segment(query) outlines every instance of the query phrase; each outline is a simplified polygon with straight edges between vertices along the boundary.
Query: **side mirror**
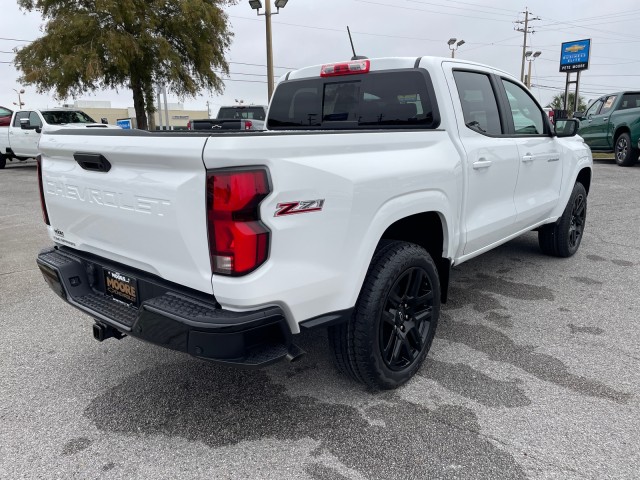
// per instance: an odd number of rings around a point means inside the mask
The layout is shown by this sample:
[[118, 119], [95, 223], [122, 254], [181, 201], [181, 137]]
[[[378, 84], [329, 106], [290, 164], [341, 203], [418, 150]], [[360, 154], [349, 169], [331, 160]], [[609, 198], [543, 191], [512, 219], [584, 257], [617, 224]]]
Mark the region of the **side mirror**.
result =
[[20, 121], [20, 125], [21, 129], [26, 130], [35, 130], [38, 134], [42, 132], [41, 126], [37, 125], [31, 125], [30, 120], [29, 118], [21, 118]]
[[106, 125], [107, 123], [108, 125], [108, 119], [106, 117], [102, 117], [104, 118], [101, 118], [101, 123]]
[[585, 112], [583, 111], [579, 111], [581, 112], [574, 112], [573, 117], [574, 118], [580, 120], [584, 119], [585, 117]]
[[578, 131], [579, 127], [579, 121], [575, 119], [563, 119], [561, 120], [556, 120], [554, 127], [554, 131], [556, 136], [561, 138], [564, 137], [571, 137], [576, 135]]

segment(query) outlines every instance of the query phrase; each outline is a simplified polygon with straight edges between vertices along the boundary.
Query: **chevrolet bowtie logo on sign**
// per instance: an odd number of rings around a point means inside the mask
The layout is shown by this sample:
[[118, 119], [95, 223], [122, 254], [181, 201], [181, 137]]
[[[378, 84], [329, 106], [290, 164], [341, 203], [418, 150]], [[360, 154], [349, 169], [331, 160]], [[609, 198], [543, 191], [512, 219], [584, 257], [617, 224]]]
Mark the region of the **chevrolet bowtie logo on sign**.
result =
[[579, 71], [588, 69], [590, 50], [590, 39], [562, 43], [561, 48], [560, 72], [564, 72]]
[[584, 45], [573, 45], [569, 47], [568, 46], [565, 50], [565, 54], [567, 52], [572, 53], [576, 53], [585, 49], [587, 47]]

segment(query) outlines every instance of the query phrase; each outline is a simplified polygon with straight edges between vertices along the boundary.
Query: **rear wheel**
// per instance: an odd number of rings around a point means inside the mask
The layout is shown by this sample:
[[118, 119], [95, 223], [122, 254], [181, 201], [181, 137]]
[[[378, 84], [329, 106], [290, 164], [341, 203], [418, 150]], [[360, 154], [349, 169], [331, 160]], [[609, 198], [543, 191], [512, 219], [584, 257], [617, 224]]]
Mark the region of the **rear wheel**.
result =
[[629, 133], [623, 132], [616, 138], [615, 145], [615, 155], [616, 163], [620, 166], [633, 166], [636, 162], [638, 158], [638, 150], [632, 146]]
[[585, 188], [581, 183], [577, 182], [574, 186], [571, 196], [560, 219], [555, 224], [545, 225], [538, 230], [538, 235], [539, 245], [543, 253], [548, 255], [566, 258], [572, 256], [579, 248], [583, 235], [586, 222], [587, 206], [587, 194]]
[[4, 169], [6, 165], [6, 161], [7, 159], [5, 155], [1, 154], [0, 155], [0, 169]]
[[381, 243], [371, 263], [354, 312], [349, 322], [329, 328], [329, 340], [334, 352], [335, 362], [340, 371], [373, 388], [387, 389], [396, 388], [410, 379], [421, 366], [429, 350], [435, 334], [440, 311], [440, 285], [436, 266], [427, 251], [415, 244], [397, 241], [386, 241]]

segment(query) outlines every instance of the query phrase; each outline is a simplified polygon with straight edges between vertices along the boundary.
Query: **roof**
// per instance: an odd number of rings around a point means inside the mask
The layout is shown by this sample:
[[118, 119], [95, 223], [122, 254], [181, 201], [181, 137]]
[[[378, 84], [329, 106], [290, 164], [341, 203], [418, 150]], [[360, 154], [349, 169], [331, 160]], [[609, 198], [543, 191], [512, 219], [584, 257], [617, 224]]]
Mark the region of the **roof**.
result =
[[[377, 71], [397, 69], [415, 68], [418, 59], [423, 66], [430, 66], [434, 68], [445, 62], [454, 62], [460, 64], [465, 64], [471, 66], [477, 66], [485, 68], [490, 68], [510, 77], [514, 76], [510, 73], [488, 65], [470, 61], [458, 59], [452, 59], [448, 57], [424, 56], [420, 57], [389, 57], [373, 58], [369, 59], [371, 63], [371, 67], [370, 71]], [[314, 65], [290, 72], [280, 79], [296, 79], [317, 77], [323, 65]], [[329, 62], [329, 64], [334, 63], [347, 62], [351, 60], [344, 60], [335, 62]]]

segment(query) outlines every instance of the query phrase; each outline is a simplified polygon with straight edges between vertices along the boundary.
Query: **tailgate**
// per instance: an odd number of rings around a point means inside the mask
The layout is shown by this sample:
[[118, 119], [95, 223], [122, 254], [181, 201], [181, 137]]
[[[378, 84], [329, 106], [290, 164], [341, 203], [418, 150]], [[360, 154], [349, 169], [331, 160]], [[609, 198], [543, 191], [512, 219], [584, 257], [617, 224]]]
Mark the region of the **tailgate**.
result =
[[[43, 135], [40, 144], [45, 199], [51, 225], [50, 233], [56, 243], [98, 255], [204, 292], [212, 293], [211, 274], [206, 225], [206, 173], [202, 159], [202, 152], [208, 137], [193, 135], [152, 134], [146, 132], [106, 131], [80, 133], [76, 130]], [[111, 166], [106, 172], [83, 168], [75, 158], [99, 158], [100, 154]], [[81, 157], [78, 153], [94, 155]]]

